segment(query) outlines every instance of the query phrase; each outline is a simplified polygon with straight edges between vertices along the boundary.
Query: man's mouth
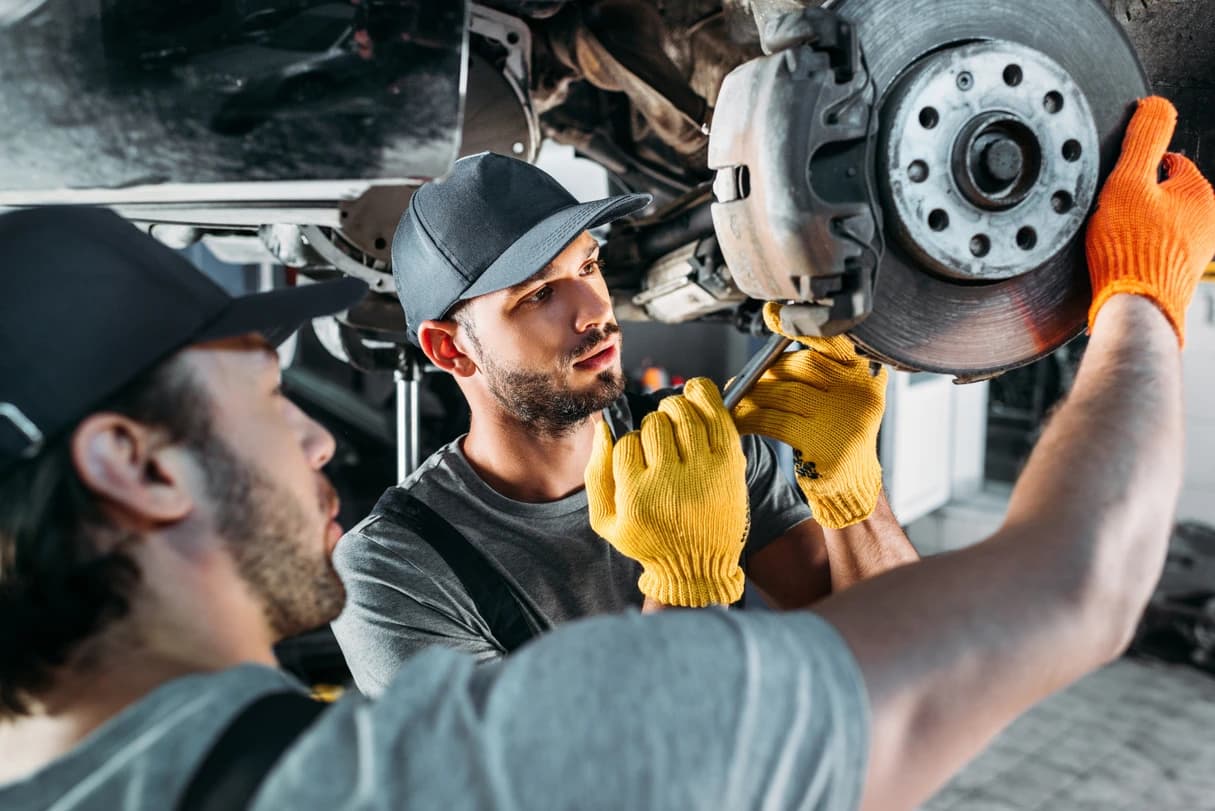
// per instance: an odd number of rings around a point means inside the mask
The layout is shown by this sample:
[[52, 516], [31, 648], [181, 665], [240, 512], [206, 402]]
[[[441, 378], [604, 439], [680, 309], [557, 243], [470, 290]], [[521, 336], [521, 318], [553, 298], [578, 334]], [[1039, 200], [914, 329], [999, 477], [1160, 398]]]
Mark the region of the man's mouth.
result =
[[618, 355], [618, 345], [616, 339], [610, 339], [574, 364], [577, 369], [597, 371], [610, 365]]
[[340, 511], [340, 498], [335, 489], [327, 477], [322, 474], [318, 474], [318, 501], [321, 507], [322, 512], [331, 520], [335, 519]]
[[340, 498], [333, 487], [327, 480], [322, 478], [319, 487], [321, 491], [320, 496], [322, 513], [328, 518], [325, 530], [327, 550], [331, 553], [344, 533], [343, 529], [337, 520], [341, 505]]

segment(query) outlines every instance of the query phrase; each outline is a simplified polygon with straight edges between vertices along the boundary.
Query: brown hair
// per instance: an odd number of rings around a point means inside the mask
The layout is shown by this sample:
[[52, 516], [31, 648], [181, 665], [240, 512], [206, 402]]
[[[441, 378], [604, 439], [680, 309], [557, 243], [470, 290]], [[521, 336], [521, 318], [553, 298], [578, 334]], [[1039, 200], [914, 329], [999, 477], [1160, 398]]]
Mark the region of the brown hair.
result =
[[[36, 458], [23, 462], [0, 477], [0, 720], [30, 713], [30, 700], [51, 685], [54, 668], [64, 665], [79, 645], [128, 613], [130, 596], [139, 579], [138, 569], [118, 542], [110, 553], [98, 554], [96, 540], [104, 535], [125, 534], [107, 520], [101, 500], [80, 480], [69, 450], [74, 428], [54, 439]], [[175, 355], [140, 376], [90, 412], [116, 412], [166, 432], [173, 442], [200, 443], [210, 434], [208, 399]]]

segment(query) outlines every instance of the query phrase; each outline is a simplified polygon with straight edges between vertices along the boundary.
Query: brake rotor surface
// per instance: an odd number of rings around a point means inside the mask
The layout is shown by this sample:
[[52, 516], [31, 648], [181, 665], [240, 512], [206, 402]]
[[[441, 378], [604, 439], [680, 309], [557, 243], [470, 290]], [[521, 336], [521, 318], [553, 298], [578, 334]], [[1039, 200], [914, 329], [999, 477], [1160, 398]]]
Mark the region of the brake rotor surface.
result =
[[887, 248], [878, 272], [872, 314], [849, 334], [871, 355], [900, 368], [953, 374], [965, 380], [988, 377], [1041, 358], [1082, 331], [1091, 295], [1083, 248], [1083, 223], [1095, 200], [1097, 187], [1114, 165], [1134, 100], [1148, 94], [1148, 81], [1120, 25], [1094, 0], [842, 0], [831, 8], [856, 23], [878, 95], [881, 126], [875, 175], [881, 188]]

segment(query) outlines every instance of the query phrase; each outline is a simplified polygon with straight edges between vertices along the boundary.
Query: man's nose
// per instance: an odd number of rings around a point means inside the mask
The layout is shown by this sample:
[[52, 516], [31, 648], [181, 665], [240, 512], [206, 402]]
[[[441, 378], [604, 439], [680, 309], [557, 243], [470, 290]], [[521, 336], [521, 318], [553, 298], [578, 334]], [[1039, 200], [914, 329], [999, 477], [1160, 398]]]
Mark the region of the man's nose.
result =
[[610, 297], [605, 285], [599, 283], [595, 280], [586, 280], [579, 283], [576, 293], [575, 328], [577, 332], [582, 333], [596, 327], [600, 327], [613, 320], [613, 312]]
[[319, 470], [331, 460], [336, 450], [336, 444], [333, 436], [330, 432], [317, 422], [297, 408], [298, 417], [301, 422], [301, 445], [310, 464], [314, 469]]

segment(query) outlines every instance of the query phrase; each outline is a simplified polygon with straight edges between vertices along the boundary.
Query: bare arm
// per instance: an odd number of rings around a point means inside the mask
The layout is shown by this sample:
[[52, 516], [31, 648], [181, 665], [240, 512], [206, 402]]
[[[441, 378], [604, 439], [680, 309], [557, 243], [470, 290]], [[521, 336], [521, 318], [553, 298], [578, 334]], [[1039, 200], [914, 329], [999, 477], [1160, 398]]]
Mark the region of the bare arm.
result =
[[825, 600], [817, 609], [842, 633], [861, 665], [872, 706], [872, 744], [863, 808], [882, 809], [910, 808], [927, 797], [1021, 711], [1120, 653], [1160, 573], [1181, 478], [1182, 439], [1179, 355], [1175, 335], [1159, 310], [1143, 298], [1121, 295], [1103, 307], [1072, 393], [1045, 433], [1014, 491], [1005, 525], [992, 538], [974, 547], [895, 570]]
[[867, 520], [841, 529], [825, 529], [812, 520], [804, 521], [749, 558], [748, 575], [774, 606], [786, 610], [807, 607], [831, 594], [900, 565], [918, 560], [918, 556], [893, 514], [883, 493], [878, 499], [875, 511]]

